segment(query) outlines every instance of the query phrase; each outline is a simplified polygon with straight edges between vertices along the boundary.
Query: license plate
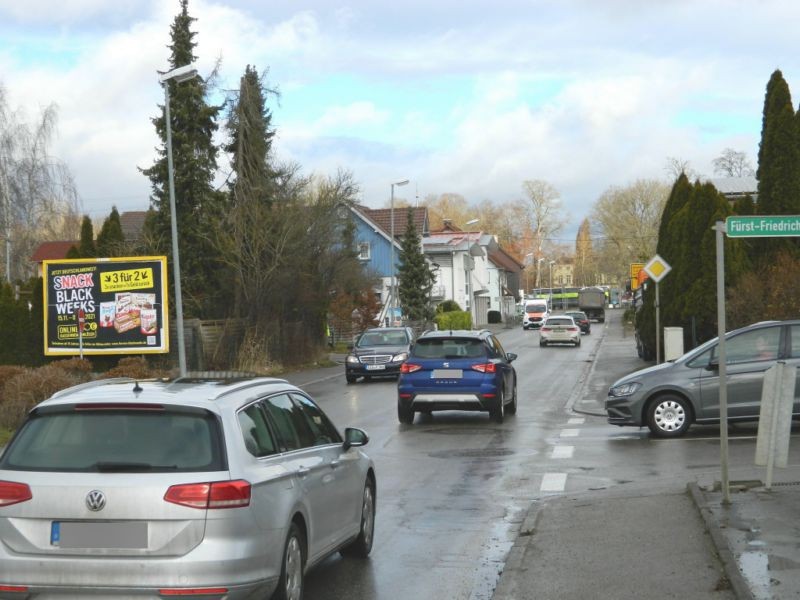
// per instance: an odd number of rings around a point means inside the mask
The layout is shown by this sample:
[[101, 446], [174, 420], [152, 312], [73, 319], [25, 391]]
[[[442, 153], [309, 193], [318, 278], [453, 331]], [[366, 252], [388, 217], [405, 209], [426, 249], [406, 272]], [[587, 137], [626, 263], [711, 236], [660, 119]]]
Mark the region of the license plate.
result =
[[386, 366], [382, 364], [378, 364], [376, 365], [367, 365], [365, 369], [373, 371], [378, 370], [385, 370]]
[[463, 377], [463, 371], [460, 369], [434, 369], [431, 376], [432, 378], [449, 379], [459, 379]]
[[54, 521], [51, 525], [51, 544], [63, 548], [83, 549], [98, 548], [133, 549], [143, 549], [148, 547], [148, 530], [147, 523], [141, 522], [62, 522]]

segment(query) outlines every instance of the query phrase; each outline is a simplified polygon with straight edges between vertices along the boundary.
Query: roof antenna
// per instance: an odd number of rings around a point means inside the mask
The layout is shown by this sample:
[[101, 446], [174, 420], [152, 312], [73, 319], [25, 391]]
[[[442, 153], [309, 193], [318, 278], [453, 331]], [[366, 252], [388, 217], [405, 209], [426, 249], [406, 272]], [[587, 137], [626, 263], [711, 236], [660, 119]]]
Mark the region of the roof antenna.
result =
[[143, 391], [143, 388], [140, 387], [138, 381], [136, 381], [133, 390], [134, 393], [138, 393]]

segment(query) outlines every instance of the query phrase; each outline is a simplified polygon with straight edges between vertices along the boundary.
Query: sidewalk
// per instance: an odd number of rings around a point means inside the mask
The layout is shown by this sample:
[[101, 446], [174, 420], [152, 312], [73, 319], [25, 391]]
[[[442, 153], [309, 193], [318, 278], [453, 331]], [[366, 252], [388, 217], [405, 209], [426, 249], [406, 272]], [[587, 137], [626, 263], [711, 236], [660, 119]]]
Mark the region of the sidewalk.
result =
[[[722, 507], [722, 493], [717, 489], [700, 487], [687, 476], [686, 492], [656, 490], [631, 495], [620, 488], [586, 495], [550, 497], [533, 502], [519, 532], [493, 596], [493, 600], [553, 600], [585, 598], [624, 600], [648, 598], [781, 600], [800, 597], [800, 482], [800, 465], [790, 459], [790, 467], [776, 470], [772, 490], [768, 492], [757, 478], [763, 476], [763, 468], [752, 468], [753, 481], [731, 483], [731, 505]], [[569, 404], [576, 413], [604, 416], [603, 402], [610, 384], [621, 376], [649, 365], [637, 357], [632, 331], [615, 314], [606, 327], [593, 327], [592, 334], [604, 336], [583, 384]]]

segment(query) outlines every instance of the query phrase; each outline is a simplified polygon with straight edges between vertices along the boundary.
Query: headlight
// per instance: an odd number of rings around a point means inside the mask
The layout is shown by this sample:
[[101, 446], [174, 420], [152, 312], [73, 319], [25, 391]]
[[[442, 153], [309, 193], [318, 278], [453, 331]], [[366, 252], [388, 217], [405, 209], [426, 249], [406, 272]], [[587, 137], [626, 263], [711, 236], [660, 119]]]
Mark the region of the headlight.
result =
[[406, 352], [402, 352], [404, 353], [397, 354], [392, 358], [392, 362], [402, 362], [408, 359], [408, 353]]
[[360, 362], [359, 358], [356, 356], [352, 355], [348, 355], [345, 361], [349, 364], [359, 364]]
[[640, 383], [633, 382], [631, 383], [627, 383], [612, 387], [609, 391], [609, 395], [612, 396], [619, 397], [632, 395], [634, 393], [641, 387]]

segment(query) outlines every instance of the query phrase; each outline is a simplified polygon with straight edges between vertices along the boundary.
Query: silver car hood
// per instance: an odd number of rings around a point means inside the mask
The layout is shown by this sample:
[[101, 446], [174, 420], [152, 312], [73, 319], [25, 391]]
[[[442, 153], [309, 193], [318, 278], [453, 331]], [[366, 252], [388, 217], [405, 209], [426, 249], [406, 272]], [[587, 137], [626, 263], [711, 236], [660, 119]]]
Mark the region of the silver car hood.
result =
[[619, 379], [611, 385], [612, 388], [625, 383], [636, 381], [640, 381], [654, 373], [658, 373], [675, 367], [675, 363], [670, 361], [638, 370]]

